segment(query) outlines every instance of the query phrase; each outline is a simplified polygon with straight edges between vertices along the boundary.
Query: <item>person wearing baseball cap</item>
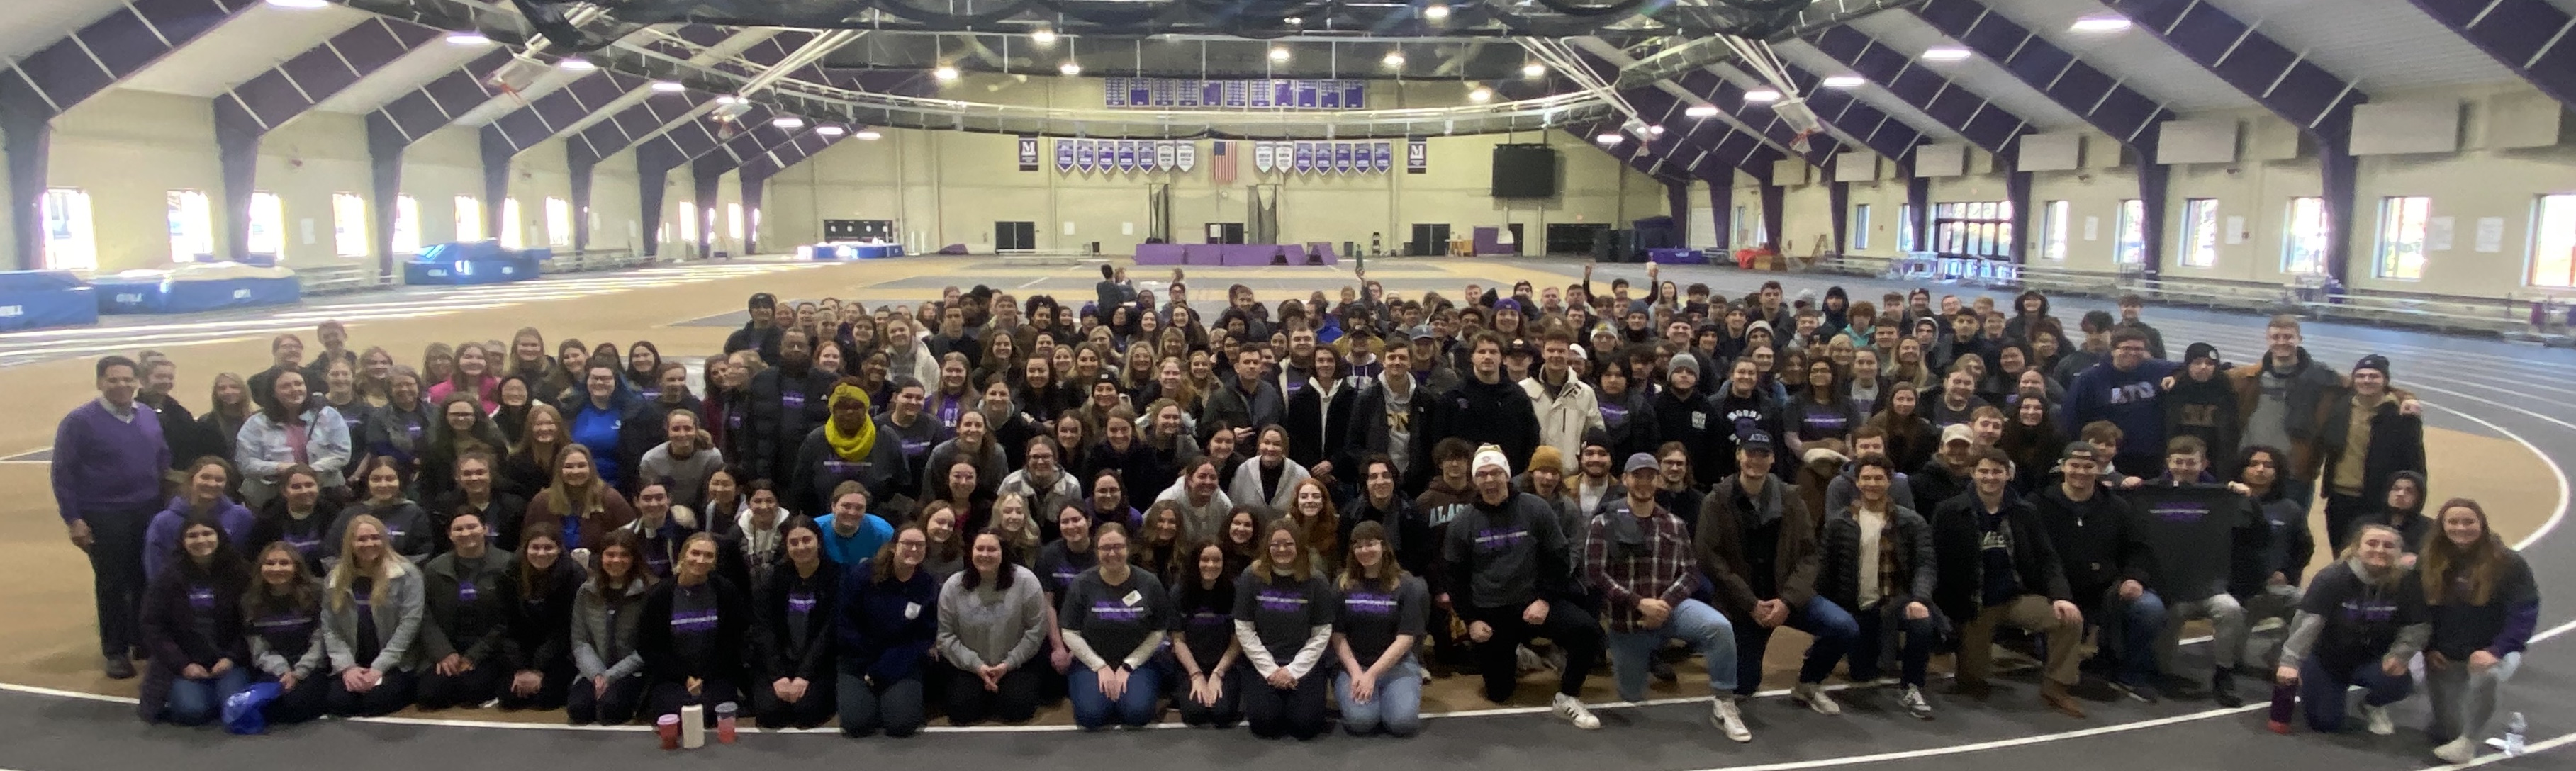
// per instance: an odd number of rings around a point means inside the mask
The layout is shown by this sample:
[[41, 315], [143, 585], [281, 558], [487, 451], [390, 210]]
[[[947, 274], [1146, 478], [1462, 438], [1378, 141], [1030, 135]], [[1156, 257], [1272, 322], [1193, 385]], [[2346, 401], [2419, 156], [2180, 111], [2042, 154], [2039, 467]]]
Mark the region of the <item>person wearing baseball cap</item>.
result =
[[1752, 738], [1735, 697], [1738, 667], [1734, 627], [1725, 615], [1692, 596], [1699, 582], [1699, 569], [1689, 529], [1677, 516], [1657, 504], [1655, 492], [1660, 469], [1653, 455], [1635, 452], [1624, 463], [1625, 495], [1604, 502], [1600, 511], [1588, 519], [1582, 565], [1586, 582], [1599, 591], [1603, 604], [1614, 677], [1620, 699], [1633, 702], [1643, 700], [1654, 650], [1670, 639], [1691, 642], [1703, 656], [1713, 697], [1711, 719], [1732, 741], [1747, 742]]
[[1813, 639], [1790, 695], [1792, 700], [1822, 715], [1839, 715], [1840, 707], [1820, 686], [1857, 635], [1856, 623], [1842, 607], [1816, 593], [1814, 582], [1819, 558], [1816, 537], [1820, 526], [1795, 489], [1772, 473], [1775, 445], [1769, 432], [1757, 430], [1741, 436], [1734, 451], [1736, 471], [1719, 482], [1702, 504], [1695, 541], [1695, 554], [1715, 587], [1716, 604], [1734, 623], [1738, 661], [1735, 697], [1750, 697], [1760, 686], [1762, 661], [1773, 631], [1784, 626], [1808, 633]]
[[[1580, 700], [1582, 688], [1601, 653], [1605, 638], [1597, 619], [1580, 607], [1581, 587], [1569, 562], [1568, 540], [1552, 508], [1539, 498], [1512, 490], [1510, 458], [1502, 447], [1490, 444], [1478, 447], [1469, 463], [1476, 494], [1449, 524], [1443, 546], [1451, 608], [1467, 625], [1486, 698], [1497, 703], [1508, 701], [1517, 686], [1517, 649], [1533, 638], [1546, 637], [1567, 653], [1552, 706], [1555, 714], [1581, 729], [1598, 729], [1600, 722]], [[1487, 359], [1492, 347], [1489, 337], [1478, 338], [1478, 359]]]
[[2027, 498], [2042, 521], [2075, 601], [2090, 626], [2101, 627], [2102, 652], [2115, 674], [2115, 685], [2140, 700], [2156, 701], [2160, 684], [2153, 647], [2168, 614], [2164, 599], [2151, 589], [2150, 558], [2144, 533], [2133, 521], [2133, 509], [2101, 483], [2111, 455], [2081, 439], [2064, 445], [2059, 457], [2059, 483], [2046, 486]]
[[2385, 356], [2374, 354], [2361, 358], [2352, 368], [2341, 398], [2334, 399], [2315, 446], [2322, 459], [2321, 475], [2326, 496], [2327, 531], [2334, 550], [2339, 554], [2350, 538], [2353, 526], [2380, 508], [2399, 472], [2421, 474], [2426, 471], [2420, 407], [2411, 393], [2391, 386], [2390, 363]]
[[1973, 469], [1976, 448], [1973, 429], [1964, 424], [1947, 426], [1941, 430], [1939, 448], [1932, 458], [1909, 477], [1914, 499], [1919, 505], [1934, 506], [1968, 491]]
[[1939, 503], [1931, 520], [1937, 574], [1934, 604], [1949, 618], [1960, 621], [1956, 693], [1981, 699], [1990, 692], [1991, 654], [1995, 626], [2007, 624], [2046, 636], [2045, 678], [2040, 694], [2044, 704], [2064, 714], [2081, 718], [2085, 713], [2067, 689], [2080, 681], [2077, 655], [2086, 623], [2037, 509], [2011, 492], [2012, 463], [1999, 448], [1976, 448], [1971, 491]]

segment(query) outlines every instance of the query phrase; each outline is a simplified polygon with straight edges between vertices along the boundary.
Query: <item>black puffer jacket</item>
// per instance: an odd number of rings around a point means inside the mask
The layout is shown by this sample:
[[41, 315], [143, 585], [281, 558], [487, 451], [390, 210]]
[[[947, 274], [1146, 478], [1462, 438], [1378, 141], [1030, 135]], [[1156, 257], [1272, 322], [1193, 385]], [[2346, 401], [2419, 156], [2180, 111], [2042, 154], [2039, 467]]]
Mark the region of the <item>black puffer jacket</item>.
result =
[[745, 390], [749, 418], [747, 436], [730, 438], [743, 445], [740, 456], [728, 448], [727, 457], [744, 469], [749, 479], [783, 479], [792, 467], [801, 442], [810, 430], [828, 420], [830, 393], [835, 381], [834, 375], [811, 367], [797, 373], [783, 367], [763, 371], [755, 375]]

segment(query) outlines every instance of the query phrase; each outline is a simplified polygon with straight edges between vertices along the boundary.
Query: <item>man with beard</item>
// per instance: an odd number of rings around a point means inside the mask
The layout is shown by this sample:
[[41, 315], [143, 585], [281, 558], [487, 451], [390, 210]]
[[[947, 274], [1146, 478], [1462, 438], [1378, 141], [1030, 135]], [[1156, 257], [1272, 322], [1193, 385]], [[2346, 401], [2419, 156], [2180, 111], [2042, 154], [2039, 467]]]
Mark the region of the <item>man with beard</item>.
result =
[[741, 456], [747, 479], [785, 479], [806, 434], [830, 417], [828, 401], [836, 376], [813, 367], [809, 338], [800, 330], [788, 330], [780, 336], [780, 366], [757, 373], [744, 393], [749, 407], [749, 452]]
[[1527, 393], [1518, 385], [1502, 378], [1503, 343], [1500, 337], [1492, 332], [1480, 332], [1469, 341], [1472, 376], [1443, 396], [1433, 407], [1434, 436], [1455, 437], [1476, 444], [1492, 444], [1502, 449], [1506, 458], [1527, 459], [1538, 444], [1539, 429], [1537, 416]]
[[1615, 502], [1624, 492], [1620, 490], [1621, 480], [1612, 473], [1612, 454], [1605, 433], [1596, 429], [1586, 433], [1578, 459], [1578, 474], [1569, 487], [1579, 513], [1585, 516], [1599, 512], [1604, 503]]
[[[1540, 444], [1558, 449], [1563, 457], [1580, 457], [1583, 436], [1604, 429], [1597, 397], [1591, 387], [1571, 373], [1571, 360], [1574, 355], [1571, 336], [1562, 330], [1551, 330], [1542, 337], [1541, 347], [1544, 363], [1535, 375], [1519, 383], [1531, 401], [1540, 427]], [[1585, 507], [1581, 514], [1588, 517], [1591, 508]]]
[[1278, 387], [1263, 377], [1262, 347], [1247, 345], [1235, 354], [1234, 376], [1207, 399], [1205, 411], [1200, 420], [1200, 434], [1203, 441], [1220, 422], [1233, 426], [1237, 443], [1249, 441], [1254, 428], [1282, 422], [1285, 416], [1285, 400]]
[[[1576, 595], [1582, 591], [1568, 561], [1568, 541], [1552, 508], [1534, 496], [1512, 491], [1510, 464], [1503, 449], [1489, 444], [1477, 449], [1471, 466], [1476, 495], [1452, 523], [1442, 548], [1449, 573], [1449, 607], [1467, 622], [1487, 700], [1505, 703], [1517, 687], [1516, 651], [1535, 636], [1549, 638], [1568, 654], [1552, 704], [1554, 714], [1583, 730], [1597, 729], [1601, 723], [1579, 699], [1583, 687], [1606, 641], [1598, 620], [1578, 606]], [[1476, 341], [1479, 371], [1498, 365], [1499, 349], [1486, 336]]]

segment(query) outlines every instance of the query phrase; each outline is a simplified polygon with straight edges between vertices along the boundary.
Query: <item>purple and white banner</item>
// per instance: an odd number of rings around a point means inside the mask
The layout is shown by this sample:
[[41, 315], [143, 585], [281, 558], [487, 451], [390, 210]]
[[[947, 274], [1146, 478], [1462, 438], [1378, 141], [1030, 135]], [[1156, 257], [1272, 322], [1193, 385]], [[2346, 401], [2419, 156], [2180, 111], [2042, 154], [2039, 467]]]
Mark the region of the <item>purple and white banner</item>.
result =
[[1259, 173], [1267, 174], [1274, 170], [1274, 157], [1276, 144], [1267, 142], [1254, 142], [1253, 147], [1254, 165]]
[[1307, 173], [1313, 171], [1316, 167], [1313, 143], [1303, 142], [1296, 142], [1294, 146], [1294, 152], [1295, 170], [1300, 173]]
[[1082, 139], [1077, 141], [1077, 155], [1076, 166], [1084, 173], [1090, 173], [1094, 168], [1099, 156], [1099, 148], [1096, 140]]
[[1392, 167], [1392, 143], [1384, 141], [1374, 142], [1371, 166], [1376, 173], [1387, 173]]
[[1020, 136], [1018, 140], [1018, 160], [1020, 170], [1024, 172], [1037, 171], [1041, 165], [1039, 142], [1038, 138], [1033, 136]]
[[1334, 169], [1336, 173], [1348, 174], [1353, 170], [1353, 146], [1349, 143], [1334, 143]]
[[1076, 162], [1076, 140], [1061, 138], [1057, 138], [1054, 142], [1057, 167], [1060, 173], [1068, 173], [1072, 171]]

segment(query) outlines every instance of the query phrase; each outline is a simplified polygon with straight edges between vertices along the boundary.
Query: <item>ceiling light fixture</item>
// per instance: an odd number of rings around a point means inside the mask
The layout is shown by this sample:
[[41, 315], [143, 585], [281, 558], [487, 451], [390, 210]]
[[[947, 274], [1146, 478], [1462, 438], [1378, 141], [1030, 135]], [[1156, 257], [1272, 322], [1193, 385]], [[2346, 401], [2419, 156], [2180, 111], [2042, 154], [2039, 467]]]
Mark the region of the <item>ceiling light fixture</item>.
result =
[[716, 104], [726, 106], [736, 105], [743, 101], [740, 97], [732, 95], [720, 95], [714, 100]]
[[1744, 96], [1745, 101], [1749, 103], [1764, 103], [1775, 102], [1781, 99], [1783, 95], [1780, 91], [1769, 88], [1758, 88], [1747, 91]]
[[1422, 12], [1423, 17], [1432, 21], [1442, 21], [1448, 18], [1450, 14], [1450, 8], [1444, 4], [1433, 4], [1424, 8]]
[[661, 80], [651, 83], [650, 88], [653, 92], [664, 93], [677, 93], [685, 90], [687, 86], [676, 81]]
[[800, 117], [791, 115], [775, 117], [770, 124], [775, 127], [788, 130], [800, 129], [805, 126], [805, 121]]
[[933, 70], [933, 74], [935, 79], [942, 81], [951, 81], [956, 80], [959, 76], [959, 72], [956, 67], [948, 65], [942, 65]]
[[1664, 127], [1659, 124], [1654, 124], [1646, 127], [1646, 132], [1650, 135], [1658, 136], [1662, 135], [1665, 131]]
[[1948, 46], [1929, 48], [1919, 57], [1924, 61], [1962, 61], [1970, 58], [1974, 55], [1970, 50], [1962, 47]]
[[1545, 65], [1540, 63], [1533, 62], [1525, 64], [1521, 70], [1523, 76], [1533, 78], [1542, 76], [1546, 73], [1547, 69]]
[[1050, 45], [1057, 39], [1057, 35], [1053, 30], [1043, 28], [1032, 32], [1029, 36], [1031, 41], [1038, 45]]
[[856, 139], [871, 141], [881, 139], [883, 135], [878, 131], [874, 129], [861, 129], [853, 135]]
[[1268, 51], [1268, 58], [1274, 62], [1284, 62], [1289, 60], [1291, 56], [1290, 50], [1284, 46], [1273, 46]]
[[1302, 17], [1296, 16], [1288, 16], [1281, 20], [1284, 25], [1289, 26], [1301, 26], [1303, 21]]
[[1603, 145], [1615, 145], [1619, 143], [1623, 140], [1623, 136], [1616, 132], [1603, 132], [1595, 136], [1595, 141]]
[[479, 46], [488, 45], [492, 43], [489, 37], [479, 32], [469, 31], [450, 33], [444, 39], [448, 44], [460, 46]]
[[842, 126], [826, 124], [815, 128], [815, 132], [819, 135], [826, 137], [836, 137], [844, 135], [847, 131]]
[[1474, 102], [1484, 102], [1489, 101], [1493, 95], [1492, 89], [1482, 86], [1476, 86], [1468, 94], [1468, 98]]
[[585, 72], [598, 70], [598, 66], [583, 58], [577, 57], [566, 57], [557, 63], [560, 68], [568, 71]]
[[1067, 76], [1074, 76], [1079, 75], [1082, 71], [1082, 66], [1077, 62], [1072, 60], [1068, 60], [1059, 65], [1058, 69], [1061, 74]]
[[2125, 17], [2114, 14], [2104, 14], [2080, 17], [2071, 24], [2071, 31], [2086, 33], [2106, 33], [2124, 31], [2132, 26], [2132, 22]]
[[268, 5], [282, 8], [303, 10], [320, 8], [328, 4], [326, 0], [266, 0]]
[[1684, 112], [1686, 116], [1697, 118], [1713, 117], [1720, 114], [1719, 108], [1713, 105], [1705, 104], [1697, 104], [1686, 108]]
[[1382, 65], [1389, 67], [1402, 67], [1406, 61], [1405, 56], [1399, 51], [1390, 51], [1381, 60]]
[[1866, 79], [1856, 75], [1838, 75], [1825, 78], [1822, 82], [1823, 87], [1842, 89], [1856, 88], [1866, 84]]

